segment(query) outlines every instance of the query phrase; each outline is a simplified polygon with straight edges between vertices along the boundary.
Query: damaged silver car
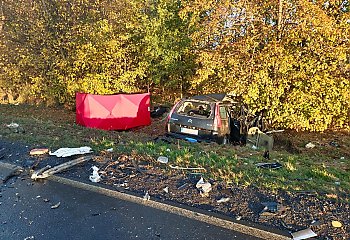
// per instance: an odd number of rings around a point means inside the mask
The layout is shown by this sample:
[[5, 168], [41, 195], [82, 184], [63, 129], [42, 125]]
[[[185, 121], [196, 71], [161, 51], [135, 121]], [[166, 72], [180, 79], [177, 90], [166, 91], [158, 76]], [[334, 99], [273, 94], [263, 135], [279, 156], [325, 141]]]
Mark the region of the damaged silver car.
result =
[[228, 94], [208, 94], [206, 95], [201, 95], [185, 98], [176, 103], [170, 112], [167, 119], [167, 131], [168, 135], [184, 139], [189, 138], [201, 141], [215, 141], [221, 144], [233, 143], [234, 144], [245, 144], [247, 139], [248, 130], [253, 127], [258, 127], [261, 131], [265, 131], [267, 126], [263, 111], [255, 115], [250, 114], [248, 109], [236, 96]]

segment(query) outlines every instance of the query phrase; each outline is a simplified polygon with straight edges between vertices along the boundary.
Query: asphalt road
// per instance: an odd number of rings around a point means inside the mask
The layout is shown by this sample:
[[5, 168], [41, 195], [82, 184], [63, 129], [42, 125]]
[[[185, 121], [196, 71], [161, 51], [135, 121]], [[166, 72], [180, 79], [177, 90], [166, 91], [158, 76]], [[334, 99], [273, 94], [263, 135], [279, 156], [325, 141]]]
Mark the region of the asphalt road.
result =
[[37, 239], [43, 240], [48, 239], [70, 239], [75, 240], [101, 239], [105, 240], [112, 239], [170, 239], [216, 239], [244, 239], [251, 240], [256, 238], [187, 218], [152, 208], [125, 201], [55, 182], [49, 181], [32, 182], [27, 175], [23, 175], [10, 179], [7, 183], [0, 186], [0, 239], [22, 240]]

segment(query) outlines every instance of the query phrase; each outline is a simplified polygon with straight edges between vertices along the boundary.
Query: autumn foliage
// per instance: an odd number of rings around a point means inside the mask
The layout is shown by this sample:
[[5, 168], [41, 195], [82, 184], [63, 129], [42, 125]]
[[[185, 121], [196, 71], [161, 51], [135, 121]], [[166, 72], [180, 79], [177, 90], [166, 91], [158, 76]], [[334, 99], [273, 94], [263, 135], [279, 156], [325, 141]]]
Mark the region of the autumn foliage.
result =
[[106, 94], [126, 92], [154, 91], [169, 99], [192, 94], [220, 92], [231, 92], [240, 95], [253, 111], [266, 109], [273, 126], [301, 130], [322, 131], [331, 127], [348, 127], [350, 121], [350, 1], [340, 1], [272, 0], [268, 1], [190, 0], [122, 0], [118, 1], [102, 0], [97, 1], [87, 0], [78, 1], [62, 0], [3, 0], [0, 4], [0, 89], [4, 99], [10, 97], [22, 102], [74, 105], [75, 92]]

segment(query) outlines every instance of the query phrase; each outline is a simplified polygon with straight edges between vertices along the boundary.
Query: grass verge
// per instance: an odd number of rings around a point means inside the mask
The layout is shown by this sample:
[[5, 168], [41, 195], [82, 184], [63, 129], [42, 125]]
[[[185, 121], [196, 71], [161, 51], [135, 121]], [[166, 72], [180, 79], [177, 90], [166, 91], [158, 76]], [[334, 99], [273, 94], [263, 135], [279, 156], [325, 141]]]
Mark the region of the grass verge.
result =
[[[309, 191], [328, 194], [333, 197], [335, 196], [343, 201], [349, 201], [350, 185], [350, 158], [349, 154], [350, 138], [350, 132], [332, 132], [327, 134], [319, 133], [293, 133], [292, 137], [289, 132], [278, 136], [275, 149], [271, 155], [269, 162], [278, 162], [282, 164], [282, 168], [274, 170], [257, 168], [255, 164], [268, 161], [262, 158], [262, 151], [257, 151], [247, 146], [243, 147], [227, 145], [228, 146], [206, 143], [190, 143], [183, 141], [176, 141], [172, 144], [160, 141], [154, 141], [152, 136], [142, 130], [134, 131], [106, 131], [86, 128], [75, 124], [75, 113], [69, 110], [25, 105], [0, 105], [0, 135], [2, 139], [20, 141], [35, 147], [48, 147], [52, 149], [63, 147], [76, 147], [84, 145], [92, 146], [96, 152], [111, 147], [120, 154], [132, 154], [141, 155], [152, 161], [161, 156], [168, 156], [171, 165], [198, 167], [205, 167], [205, 177], [220, 180], [233, 185], [248, 186], [252, 185], [274, 191], [282, 190], [291, 191]], [[6, 126], [11, 123], [18, 123], [24, 131], [16, 132]], [[311, 141], [317, 144], [315, 149], [306, 149], [304, 144]], [[289, 145], [299, 149], [298, 153], [288, 153]], [[328, 144], [330, 141], [334, 143], [334, 138], [339, 146], [334, 146], [335, 144]]]

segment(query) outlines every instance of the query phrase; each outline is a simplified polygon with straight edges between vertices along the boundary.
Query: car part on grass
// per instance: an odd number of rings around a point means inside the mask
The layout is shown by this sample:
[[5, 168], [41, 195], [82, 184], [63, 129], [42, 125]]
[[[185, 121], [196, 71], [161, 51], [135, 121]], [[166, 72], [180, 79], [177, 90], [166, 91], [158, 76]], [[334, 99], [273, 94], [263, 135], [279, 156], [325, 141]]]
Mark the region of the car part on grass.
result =
[[274, 163], [259, 163], [255, 164], [258, 168], [269, 169], [278, 169], [282, 167], [282, 165], [280, 163], [276, 162]]
[[62, 164], [56, 166], [52, 168], [50, 167], [52, 166], [47, 166], [34, 172], [31, 177], [31, 179], [35, 180], [40, 179], [44, 179], [56, 173], [60, 172], [78, 164], [91, 160], [94, 157], [90, 156], [85, 156], [78, 158]]
[[258, 148], [262, 148], [261, 147], [267, 150], [268, 151], [272, 151], [273, 145], [274, 140], [273, 139], [271, 136], [269, 136], [261, 131], [258, 127], [253, 127], [248, 130], [247, 141], [251, 143], [254, 146]]
[[160, 156], [157, 158], [157, 162], [164, 163], [162, 164], [167, 164], [169, 160], [168, 161], [168, 157], [162, 156]]
[[293, 240], [301, 240], [310, 238], [314, 237], [318, 236], [317, 235], [314, 231], [309, 228], [296, 232], [292, 233], [291, 234], [293, 238]]
[[62, 157], [69, 157], [75, 155], [81, 155], [91, 153], [92, 151], [91, 147], [85, 146], [77, 148], [61, 148], [52, 153], [53, 152], [49, 152], [49, 155], [53, 156]]
[[264, 206], [264, 207], [262, 211], [263, 212], [268, 212], [273, 213], [282, 212], [286, 210], [286, 206], [285, 208], [283, 205], [276, 202], [262, 202], [261, 205]]
[[29, 154], [32, 155], [43, 155], [49, 153], [49, 149], [47, 148], [34, 148], [36, 149], [32, 149]]
[[171, 170], [172, 169], [183, 170], [204, 170], [204, 171], [207, 169], [200, 167], [182, 167], [170, 165]]

